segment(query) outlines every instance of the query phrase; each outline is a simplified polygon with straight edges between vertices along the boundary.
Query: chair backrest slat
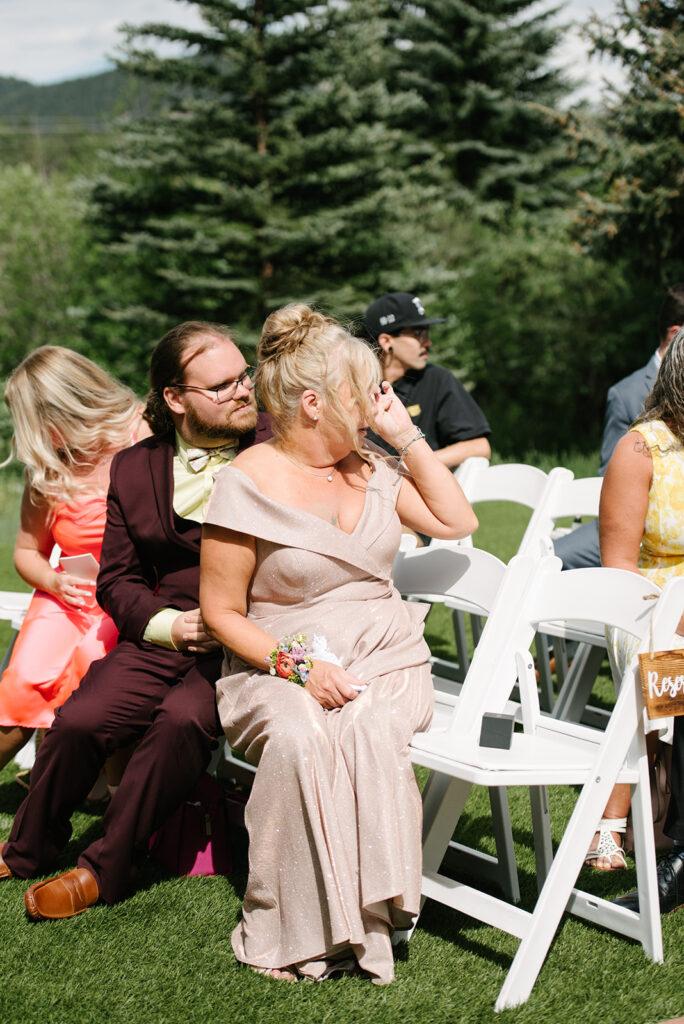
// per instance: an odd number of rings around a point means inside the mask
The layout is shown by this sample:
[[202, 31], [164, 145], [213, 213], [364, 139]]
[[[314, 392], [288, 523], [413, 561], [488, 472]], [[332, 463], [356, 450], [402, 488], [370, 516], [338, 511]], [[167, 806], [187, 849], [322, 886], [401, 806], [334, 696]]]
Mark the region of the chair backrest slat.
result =
[[400, 593], [433, 601], [442, 601], [446, 599], [455, 607], [460, 601], [470, 609], [474, 605], [486, 616], [491, 608], [505, 571], [505, 564], [486, 551], [459, 545], [457, 541], [436, 546], [430, 546], [406, 553], [394, 564], [394, 583]]
[[663, 601], [659, 602], [660, 589], [640, 574], [617, 569], [584, 569], [561, 572], [560, 560], [550, 555], [538, 561], [531, 556], [516, 556], [509, 564], [463, 685], [459, 702], [452, 716], [450, 728], [455, 733], [479, 732], [479, 723], [485, 711], [501, 713], [517, 678], [516, 654], [530, 649], [536, 630], [546, 621], [588, 621], [620, 628], [636, 636], [644, 647], [649, 644], [652, 614], [654, 646], [668, 647], [684, 606], [684, 577], [669, 581], [663, 592]]
[[483, 468], [465, 482], [464, 490], [471, 503], [500, 500], [517, 502], [533, 509], [536, 507], [547, 484], [547, 474], [536, 467], [524, 464], [502, 464]]

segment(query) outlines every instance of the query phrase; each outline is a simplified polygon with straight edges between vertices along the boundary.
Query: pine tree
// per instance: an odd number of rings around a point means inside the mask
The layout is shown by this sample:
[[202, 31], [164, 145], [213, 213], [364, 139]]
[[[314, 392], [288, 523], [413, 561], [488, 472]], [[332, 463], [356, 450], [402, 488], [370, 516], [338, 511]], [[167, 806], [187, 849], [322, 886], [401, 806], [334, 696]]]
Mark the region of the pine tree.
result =
[[[410, 95], [390, 94], [376, 70], [383, 56], [383, 22], [374, 15], [377, 0], [353, 1], [345, 6], [287, 0], [197, 0], [207, 30], [191, 31], [154, 23], [128, 30], [123, 69], [164, 86], [171, 98], [161, 114], [127, 126], [112, 156], [110, 173], [96, 181], [93, 193], [96, 228], [123, 284], [109, 303], [108, 317], [131, 327], [138, 324], [147, 335], [185, 317], [210, 318], [241, 326], [253, 337], [268, 311], [287, 301], [308, 299], [342, 314], [356, 313], [405, 264], [421, 166], [427, 165], [431, 147], [424, 147], [419, 162], [406, 148], [404, 134], [396, 125], [417, 101]], [[161, 57], [154, 46], [170, 40], [187, 48], [181, 56]], [[143, 49], [142, 38], [155, 44]]]
[[581, 217], [582, 240], [595, 252], [613, 260], [622, 259], [630, 266], [633, 277], [656, 288], [684, 278], [684, 123], [681, 98], [684, 93], [684, 8], [679, 0], [617, 0], [616, 21], [608, 23], [595, 19], [591, 28], [594, 49], [623, 63], [627, 74], [627, 87], [611, 96], [602, 130], [586, 131], [581, 138], [591, 149], [597, 169], [597, 186], [584, 194], [585, 205]]
[[426, 0], [418, 7], [403, 0], [390, 2], [396, 39], [395, 72], [401, 89], [412, 89], [424, 100], [424, 113], [414, 127], [421, 138], [437, 146], [451, 175], [452, 195], [486, 213], [486, 203], [510, 204], [537, 211], [552, 202], [564, 201], [568, 187], [557, 181], [557, 172], [568, 166], [558, 105], [571, 86], [561, 71], [551, 68], [549, 60], [563, 30], [550, 22], [556, 11], [540, 10], [534, 0]]

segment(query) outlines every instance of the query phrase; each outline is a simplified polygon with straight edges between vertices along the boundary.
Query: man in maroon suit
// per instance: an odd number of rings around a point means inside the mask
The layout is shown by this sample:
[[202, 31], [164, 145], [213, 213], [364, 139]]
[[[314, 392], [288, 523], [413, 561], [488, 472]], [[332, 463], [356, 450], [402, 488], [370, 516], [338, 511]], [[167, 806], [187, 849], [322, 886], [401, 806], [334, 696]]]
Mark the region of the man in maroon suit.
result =
[[150, 836], [192, 791], [221, 732], [216, 710], [214, 684], [220, 673], [221, 651], [204, 630], [198, 605], [201, 524], [215, 473], [242, 448], [271, 435], [266, 418], [258, 414], [248, 365], [224, 328], [191, 321], [166, 333], [151, 356], [151, 388], [145, 415], [154, 435], [117, 455], [112, 462], [106, 527], [97, 587], [97, 600], [113, 618], [121, 634], [117, 647], [90, 668], [72, 697], [58, 710], [32, 768], [30, 792], [17, 813], [10, 836], [0, 854], [0, 878], [27, 878], [49, 871], [71, 834], [70, 815], [88, 794], [106, 760], [114, 751], [139, 741], [103, 818], [104, 835], [80, 854], [77, 869], [31, 886], [24, 897], [29, 915], [36, 919], [72, 917], [100, 899], [111, 904], [127, 895], [138, 861], [146, 854]]

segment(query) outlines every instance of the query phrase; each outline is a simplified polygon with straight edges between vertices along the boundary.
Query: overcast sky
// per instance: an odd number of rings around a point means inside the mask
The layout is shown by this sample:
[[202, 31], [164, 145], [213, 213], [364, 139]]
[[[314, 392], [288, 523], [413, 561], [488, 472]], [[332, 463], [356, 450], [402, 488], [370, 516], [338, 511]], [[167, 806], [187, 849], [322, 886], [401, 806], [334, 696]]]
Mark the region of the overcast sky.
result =
[[[124, 21], [136, 24], [154, 20], [192, 27], [200, 25], [196, 5], [185, 0], [0, 0], [0, 76], [13, 76], [38, 84], [46, 84], [100, 72], [111, 66], [108, 57], [114, 53], [119, 39], [118, 26]], [[589, 93], [597, 95], [602, 75], [615, 79], [617, 72], [604, 64], [588, 65], [584, 46], [576, 33], [571, 33], [559, 54], [560, 61], [570, 67], [575, 75], [582, 74], [589, 79]], [[603, 17], [611, 16], [616, 0], [567, 0], [564, 19], [585, 22], [591, 10]]]

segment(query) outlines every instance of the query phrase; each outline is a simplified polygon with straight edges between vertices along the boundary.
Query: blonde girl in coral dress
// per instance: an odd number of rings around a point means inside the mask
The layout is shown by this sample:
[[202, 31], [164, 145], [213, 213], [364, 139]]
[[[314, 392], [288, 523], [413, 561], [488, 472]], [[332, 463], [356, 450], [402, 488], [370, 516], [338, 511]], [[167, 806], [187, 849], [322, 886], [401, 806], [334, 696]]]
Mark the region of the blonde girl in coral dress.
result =
[[103, 657], [116, 644], [117, 632], [112, 621], [95, 602], [93, 584], [59, 567], [53, 568], [48, 560], [55, 544], [63, 556], [90, 555], [99, 563], [105, 520], [110, 461], [116, 452], [149, 432], [145, 426], [141, 431], [139, 399], [86, 357], [62, 347], [44, 346], [30, 353], [8, 379], [4, 393], [14, 424], [13, 450], [26, 467], [26, 482], [13, 561], [19, 574], [35, 591], [13, 650], [11, 660], [0, 681], [0, 770], [28, 741], [35, 730], [50, 727], [55, 709], [66, 701], [93, 660]]

